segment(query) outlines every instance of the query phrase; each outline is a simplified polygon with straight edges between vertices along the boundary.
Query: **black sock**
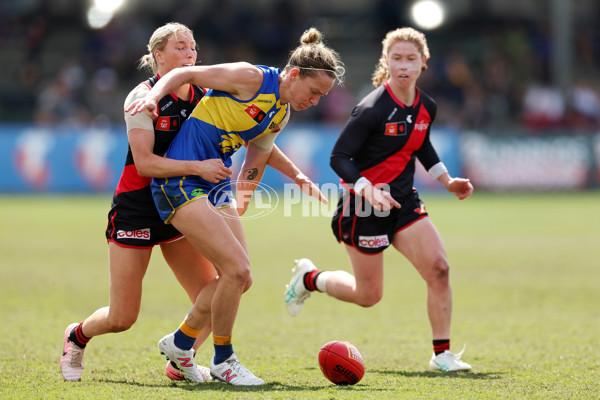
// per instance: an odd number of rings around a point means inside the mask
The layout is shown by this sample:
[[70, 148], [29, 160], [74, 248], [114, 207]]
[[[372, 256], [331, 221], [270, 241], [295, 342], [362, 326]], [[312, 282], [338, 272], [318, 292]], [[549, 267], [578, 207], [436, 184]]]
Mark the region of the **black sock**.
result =
[[433, 340], [433, 348], [435, 355], [441, 354], [445, 351], [450, 349], [450, 339], [446, 339], [442, 340]]
[[76, 345], [81, 348], [85, 348], [87, 344], [91, 339], [91, 338], [86, 337], [83, 333], [82, 328], [82, 324], [84, 323], [80, 323], [79, 325], [72, 330], [69, 336], [69, 341], [70, 341]]
[[316, 287], [316, 281], [321, 271], [315, 269], [309, 272], [304, 275], [304, 285], [306, 289], [312, 292], [313, 291], [319, 291]]

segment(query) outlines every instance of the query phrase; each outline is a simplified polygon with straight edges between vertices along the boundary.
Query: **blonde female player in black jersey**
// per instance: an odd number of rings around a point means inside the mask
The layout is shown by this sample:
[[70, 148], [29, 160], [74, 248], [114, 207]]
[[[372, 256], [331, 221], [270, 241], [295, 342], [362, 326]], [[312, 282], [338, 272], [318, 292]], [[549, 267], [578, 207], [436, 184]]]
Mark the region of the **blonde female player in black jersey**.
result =
[[[174, 71], [164, 76], [143, 100], [129, 107], [130, 112], [155, 112], [158, 100], [173, 88], [188, 82], [212, 88], [203, 98], [171, 144], [165, 156], [181, 160], [221, 158], [226, 166], [231, 165], [231, 155], [243, 145], [248, 146], [242, 170], [242, 179], [248, 182], [259, 182], [263, 174], [265, 161], [269, 158], [278, 126], [289, 116], [290, 109], [300, 111], [317, 105], [322, 96], [326, 95], [343, 72], [343, 67], [336, 52], [326, 46], [319, 31], [312, 27], [302, 35], [299, 46], [293, 51], [284, 69], [240, 63], [193, 67]], [[195, 381], [195, 364], [190, 352], [195, 338], [211, 317], [201, 311], [205, 302], [211, 303], [213, 338], [215, 354], [211, 361], [211, 374], [217, 379], [235, 385], [260, 385], [264, 383], [241, 364], [233, 351], [232, 334], [241, 296], [252, 284], [250, 264], [243, 228], [236, 209], [232, 205], [227, 182], [219, 186], [197, 176], [183, 176], [169, 179], [154, 179], [152, 185], [153, 195], [159, 212], [165, 221], [173, 224], [198, 249], [213, 263], [219, 275], [214, 296], [202, 299], [204, 290], [200, 292], [195, 305], [177, 330], [161, 339], [158, 344], [159, 350], [178, 365], [188, 379]], [[236, 193], [240, 211], [245, 208], [245, 201], [240, 199], [239, 189]]]
[[304, 301], [314, 291], [324, 292], [335, 298], [369, 308], [379, 302], [383, 294], [383, 250], [392, 245], [412, 263], [427, 284], [427, 309], [432, 330], [434, 354], [430, 361], [430, 367], [444, 371], [468, 370], [472, 367], [461, 360], [462, 353], [454, 354], [449, 351], [452, 299], [447, 258], [442, 239], [429, 217], [413, 185], [416, 157], [430, 174], [459, 199], [465, 199], [473, 193], [473, 187], [467, 178], [451, 178], [430, 142], [430, 129], [436, 113], [436, 103], [417, 87], [416, 83], [430, 56], [425, 36], [412, 28], [401, 28], [388, 32], [384, 40], [381, 58], [373, 76], [374, 90], [363, 98], [353, 110], [332, 151], [331, 166], [341, 178], [346, 190], [340, 200], [332, 222], [332, 227], [338, 242], [344, 242], [354, 275], [341, 271], [319, 271], [308, 258], [297, 261], [293, 271], [293, 276], [285, 292], [285, 301], [289, 312], [293, 317], [300, 313]]
[[[150, 191], [151, 177], [164, 177], [185, 174], [199, 175], [211, 182], [219, 182], [229, 177], [232, 171], [219, 159], [179, 161], [162, 157], [184, 121], [191, 113], [205, 93], [204, 88], [182, 83], [160, 98], [160, 112], [154, 120], [147, 114], [125, 115], [129, 146], [124, 169], [113, 198], [106, 234], [108, 244], [110, 271], [110, 305], [99, 309], [82, 322], [69, 324], [65, 332], [63, 352], [60, 364], [64, 380], [76, 381], [82, 378], [84, 349], [92, 337], [108, 333], [125, 331], [134, 324], [139, 314], [142, 294], [142, 281], [147, 270], [153, 247], [159, 245], [164, 258], [193, 303], [202, 288], [209, 289], [216, 276], [216, 269], [171, 225], [165, 225], [157, 213]], [[195, 65], [197, 57], [196, 44], [192, 31], [180, 23], [169, 23], [154, 30], [147, 47], [150, 52], [141, 58], [140, 67], [150, 68], [155, 75], [132, 90], [125, 103], [127, 105], [149, 92], [151, 87], [171, 70]], [[290, 177], [304, 190], [322, 200], [321, 194], [308, 178], [301, 173], [292, 162], [275, 147], [267, 163]], [[173, 363], [167, 363], [165, 371], [168, 377], [175, 380], [185, 379]], [[209, 368], [198, 366], [197, 376], [204, 380], [211, 380]], [[194, 345], [195, 350], [210, 333], [210, 327], [206, 327]]]

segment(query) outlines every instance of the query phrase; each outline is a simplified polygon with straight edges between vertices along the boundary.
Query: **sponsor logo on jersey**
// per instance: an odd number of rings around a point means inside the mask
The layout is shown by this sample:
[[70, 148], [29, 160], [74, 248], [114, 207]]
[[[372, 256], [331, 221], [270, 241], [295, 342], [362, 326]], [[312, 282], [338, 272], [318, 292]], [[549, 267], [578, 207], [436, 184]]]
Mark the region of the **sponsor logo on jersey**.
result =
[[167, 109], [167, 108], [173, 104], [173, 101], [172, 100], [170, 101], [165, 105], [160, 108], [161, 111], [163, 111]]
[[387, 235], [379, 235], [377, 236], [359, 236], [358, 241], [359, 246], [365, 248], [376, 248], [389, 246], [389, 241]]
[[407, 115], [406, 120], [408, 123], [412, 123], [412, 115]]
[[391, 120], [393, 116], [394, 116], [398, 109], [396, 108], [394, 108], [394, 109], [390, 114], [387, 119], [387, 120]]
[[414, 125], [414, 130], [419, 131], [423, 131], [428, 129], [429, 125], [430, 124], [422, 120]]
[[253, 120], [259, 124], [263, 121], [266, 115], [266, 113], [259, 107], [253, 104], [252, 105], [245, 109], [245, 111]]
[[119, 230], [117, 233], [117, 238], [122, 239], [133, 239], [150, 240], [150, 228], [146, 228], [144, 229], [140, 229], [131, 231], [127, 231]]
[[388, 123], [386, 124], [386, 128], [384, 134], [388, 136], [399, 136], [406, 135], [407, 129], [407, 125], [405, 121], [401, 121], [403, 122]]
[[155, 128], [156, 130], [165, 131], [177, 130], [179, 127], [179, 117], [177, 116], [163, 116], [158, 118]]
[[158, 130], [166, 131], [170, 130], [170, 118], [168, 117], [159, 117], [157, 121], [156, 126], [155, 128]]
[[385, 135], [392, 136], [396, 136], [397, 134], [397, 130], [398, 128], [397, 123], [387, 123], [386, 126]]

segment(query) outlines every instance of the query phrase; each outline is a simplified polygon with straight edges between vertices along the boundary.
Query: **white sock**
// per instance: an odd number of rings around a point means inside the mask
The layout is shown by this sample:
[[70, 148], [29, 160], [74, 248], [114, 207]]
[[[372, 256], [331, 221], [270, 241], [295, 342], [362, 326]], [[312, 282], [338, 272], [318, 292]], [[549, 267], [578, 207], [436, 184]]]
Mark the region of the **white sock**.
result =
[[315, 285], [317, 289], [318, 290], [322, 292], [327, 293], [327, 288], [326, 286], [328, 277], [331, 273], [331, 271], [323, 271], [321, 272], [320, 272], [316, 280]]

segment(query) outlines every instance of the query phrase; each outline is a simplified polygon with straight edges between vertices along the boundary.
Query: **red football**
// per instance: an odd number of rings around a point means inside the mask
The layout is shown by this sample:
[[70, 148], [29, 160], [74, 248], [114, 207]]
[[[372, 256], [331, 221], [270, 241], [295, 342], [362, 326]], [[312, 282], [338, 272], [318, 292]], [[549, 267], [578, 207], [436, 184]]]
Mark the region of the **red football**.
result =
[[364, 375], [365, 369], [364, 362], [362, 356], [356, 347], [349, 342], [341, 341], [332, 341], [322, 346], [319, 353], [318, 358], [320, 367], [325, 377], [335, 384], [340, 385], [353, 385], [360, 381]]

